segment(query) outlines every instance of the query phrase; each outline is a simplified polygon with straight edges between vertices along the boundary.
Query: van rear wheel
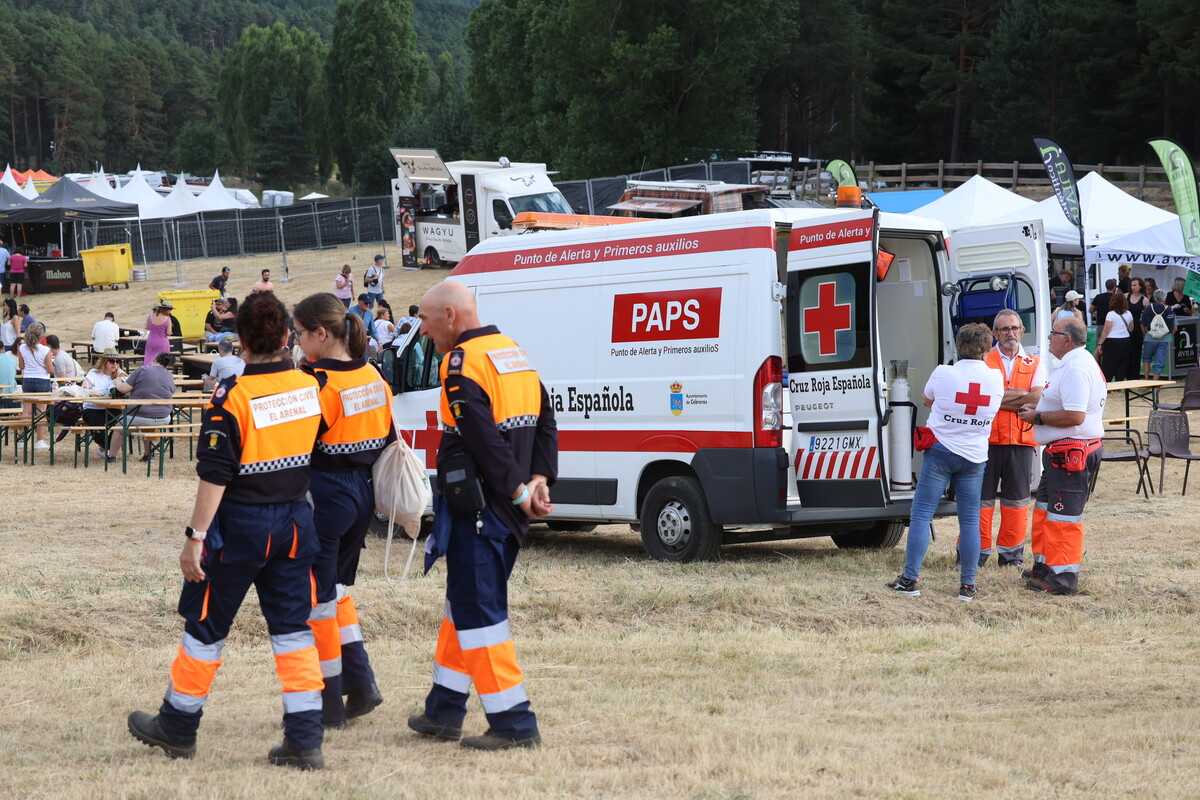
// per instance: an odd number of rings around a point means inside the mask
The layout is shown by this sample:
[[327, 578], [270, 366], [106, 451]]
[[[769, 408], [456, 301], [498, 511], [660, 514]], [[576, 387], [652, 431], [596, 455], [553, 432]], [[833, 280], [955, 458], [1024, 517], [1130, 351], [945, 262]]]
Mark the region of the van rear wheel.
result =
[[430, 245], [424, 252], [424, 256], [430, 266], [435, 267], [441, 267], [442, 263], [438, 251]]
[[723, 531], [712, 519], [698, 481], [689, 477], [669, 477], [655, 483], [645, 498], [640, 516], [641, 536], [647, 552], [655, 559], [677, 562], [718, 560]]
[[875, 523], [872, 527], [865, 530], [835, 535], [831, 537], [838, 548], [843, 549], [889, 549], [896, 546], [903, 537], [906, 526], [903, 521], [887, 520]]

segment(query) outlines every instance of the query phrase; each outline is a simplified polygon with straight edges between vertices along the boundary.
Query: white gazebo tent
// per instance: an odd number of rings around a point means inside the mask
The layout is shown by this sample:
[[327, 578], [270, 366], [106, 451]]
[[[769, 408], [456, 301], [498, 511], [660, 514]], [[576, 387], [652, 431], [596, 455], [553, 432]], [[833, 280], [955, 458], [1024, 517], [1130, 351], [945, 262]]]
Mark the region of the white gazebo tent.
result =
[[134, 174], [127, 183], [118, 190], [119, 199], [131, 203], [136, 203], [139, 208], [139, 217], [145, 219], [164, 200], [163, 196], [154, 191], [146, 182], [142, 174]]
[[34, 181], [30, 179], [25, 181], [24, 185], [20, 189], [21, 193], [26, 197], [30, 199], [35, 199], [40, 196]]
[[[1090, 249], [1116, 238], [1174, 218], [1172, 213], [1134, 198], [1093, 171], [1087, 174], [1078, 184], [1082, 214], [1085, 247]], [[1068, 222], [1056, 197], [1052, 195], [1031, 207], [1011, 212], [986, 221], [986, 224], [1018, 223], [1037, 218], [1043, 219], [1047, 244], [1057, 253], [1080, 255], [1078, 229]]]
[[25, 195], [22, 188], [17, 182], [12, 173], [11, 167], [9, 164], [0, 178], [0, 185], [4, 185], [8, 187], [19, 194]]
[[1188, 271], [1200, 273], [1200, 257], [1187, 252], [1178, 218], [1173, 214], [1171, 219], [1138, 231], [1111, 240], [1098, 247], [1089, 249], [1086, 258], [1088, 265], [1099, 264], [1103, 277], [1115, 276], [1118, 265], [1126, 263], [1133, 265], [1134, 274], [1154, 277], [1160, 288], [1169, 289], [1171, 281], [1177, 277], [1186, 276]]
[[976, 175], [944, 196], [914, 210], [912, 215], [939, 220], [950, 231], [984, 224], [996, 217], [1018, 212], [1036, 205], [1035, 201], [1003, 188], [984, 177]]
[[170, 193], [165, 196], [159, 204], [148, 211], [141, 214], [142, 220], [165, 219], [170, 219], [198, 214], [205, 210], [201, 205], [181, 175]]
[[121, 200], [118, 192], [111, 184], [102, 167], [98, 172], [93, 173], [85, 185], [90, 192], [106, 199]]
[[238, 209], [245, 207], [235, 196], [224, 187], [218, 171], [216, 171], [211, 182], [196, 198], [203, 211], [216, 211]]

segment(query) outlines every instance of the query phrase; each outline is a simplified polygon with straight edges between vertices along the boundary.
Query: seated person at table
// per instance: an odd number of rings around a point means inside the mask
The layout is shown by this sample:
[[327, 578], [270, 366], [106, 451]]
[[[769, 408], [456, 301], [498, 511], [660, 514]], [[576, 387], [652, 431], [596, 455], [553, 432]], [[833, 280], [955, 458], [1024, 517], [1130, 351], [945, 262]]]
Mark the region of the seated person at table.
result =
[[233, 355], [233, 344], [231, 340], [225, 339], [219, 342], [218, 347], [220, 357], [215, 360], [208, 374], [219, 382], [229, 377], [242, 375], [246, 364], [239, 356]]
[[46, 336], [46, 343], [51, 349], [54, 374], [58, 378], [74, 378], [83, 376], [83, 371], [70, 353], [62, 349], [59, 337], [52, 334]]
[[205, 336], [207, 341], [216, 342], [226, 338], [236, 338], [235, 330], [236, 302], [233, 298], [214, 300], [212, 309], [207, 316], [205, 326]]
[[103, 353], [110, 348], [116, 349], [120, 333], [120, 328], [115, 322], [115, 318], [113, 312], [106, 312], [104, 319], [94, 324], [92, 331], [93, 342], [92, 347], [93, 353]]
[[[16, 383], [17, 359], [12, 353], [8, 352], [8, 347], [0, 340], [0, 398], [4, 395], [16, 392], [17, 388]], [[0, 408], [13, 408], [13, 402], [1, 399], [0, 400]]]
[[[106, 352], [96, 357], [91, 368], [85, 376], [81, 385], [84, 393], [84, 397], [109, 398], [116, 382], [128, 377], [122, 368], [115, 349], [110, 347]], [[116, 423], [117, 415], [113, 409], [84, 400], [82, 413], [84, 424], [90, 427], [110, 427]], [[92, 437], [100, 449], [100, 456], [107, 456], [105, 431], [92, 431]]]
[[[175, 389], [174, 378], [169, 369], [175, 359], [171, 353], [160, 353], [153, 363], [138, 368], [126, 380], [116, 381], [114, 388], [132, 400], [168, 400], [173, 397]], [[127, 408], [122, 418], [122, 426], [135, 427], [158, 427], [169, 423], [172, 406], [168, 404], [134, 405]], [[107, 457], [113, 459], [120, 453], [123, 443], [123, 427], [114, 427]]]

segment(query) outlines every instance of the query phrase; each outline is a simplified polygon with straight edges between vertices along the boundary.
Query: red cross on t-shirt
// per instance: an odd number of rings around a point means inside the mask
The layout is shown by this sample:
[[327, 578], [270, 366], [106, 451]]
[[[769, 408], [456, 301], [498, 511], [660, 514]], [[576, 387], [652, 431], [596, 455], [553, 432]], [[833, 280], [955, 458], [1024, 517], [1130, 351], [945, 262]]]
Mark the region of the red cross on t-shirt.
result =
[[824, 282], [818, 286], [818, 306], [804, 309], [803, 325], [806, 333], [816, 333], [818, 337], [818, 352], [820, 356], [831, 356], [837, 354], [836, 333], [851, 329], [851, 303], [840, 304], [836, 303], [836, 282]]
[[980, 407], [986, 407], [990, 405], [990, 397], [981, 393], [981, 383], [969, 383], [968, 388], [968, 392], [958, 392], [955, 396], [955, 402], [963, 404], [967, 415], [976, 415]]

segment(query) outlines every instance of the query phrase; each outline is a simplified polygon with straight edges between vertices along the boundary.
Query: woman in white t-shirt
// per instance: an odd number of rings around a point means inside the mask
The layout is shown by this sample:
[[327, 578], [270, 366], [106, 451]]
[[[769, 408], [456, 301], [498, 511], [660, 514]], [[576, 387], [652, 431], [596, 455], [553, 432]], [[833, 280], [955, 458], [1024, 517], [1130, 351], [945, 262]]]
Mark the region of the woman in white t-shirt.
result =
[[[51, 380], [53, 373], [52, 349], [40, 342], [45, 332], [44, 325], [36, 322], [29, 326], [17, 350], [18, 364], [22, 372], [22, 392], [27, 393], [49, 393], [51, 389]], [[36, 432], [35, 450], [49, 450], [49, 445], [46, 439], [46, 425], [38, 425]], [[24, 403], [24, 415], [29, 415], [34, 411], [41, 413], [45, 404]]]
[[[122, 380], [128, 377], [122, 369], [114, 351], [96, 357], [95, 361], [83, 380], [82, 385], [85, 397], [110, 397], [112, 388], [117, 380]], [[116, 421], [119, 415], [109, 408], [84, 401], [82, 414], [84, 423], [92, 427], [111, 427], [111, 423]], [[105, 431], [93, 431], [92, 436], [99, 447], [102, 455], [107, 455], [107, 444]]]
[[1124, 294], [1118, 290], [1113, 293], [1103, 330], [1097, 342], [1101, 368], [1107, 381], [1125, 380], [1131, 350], [1131, 333], [1134, 319], [1128, 309], [1128, 303]]
[[19, 337], [20, 318], [17, 312], [17, 306], [15, 300], [11, 298], [5, 298], [3, 306], [3, 314], [0, 323], [0, 340], [10, 350], [14, 350], [16, 342]]
[[926, 450], [911, 507], [904, 571], [887, 587], [898, 593], [915, 597], [920, 595], [918, 584], [921, 566], [929, 545], [932, 518], [948, 486], [953, 481], [959, 526], [960, 581], [958, 600], [969, 601], [975, 597], [975, 581], [979, 555], [979, 514], [982, 483], [987, 459], [991, 424], [1005, 395], [1002, 371], [990, 368], [983, 360], [994, 342], [991, 330], [983, 324], [967, 324], [960, 329], [956, 337], [957, 362], [952, 366], [936, 366], [923, 392], [923, 404], [930, 409], [928, 424], [937, 440]]
[[374, 323], [375, 339], [379, 349], [381, 352], [389, 346], [395, 337], [395, 326], [392, 321], [391, 312], [389, 308], [381, 306], [377, 311]]

